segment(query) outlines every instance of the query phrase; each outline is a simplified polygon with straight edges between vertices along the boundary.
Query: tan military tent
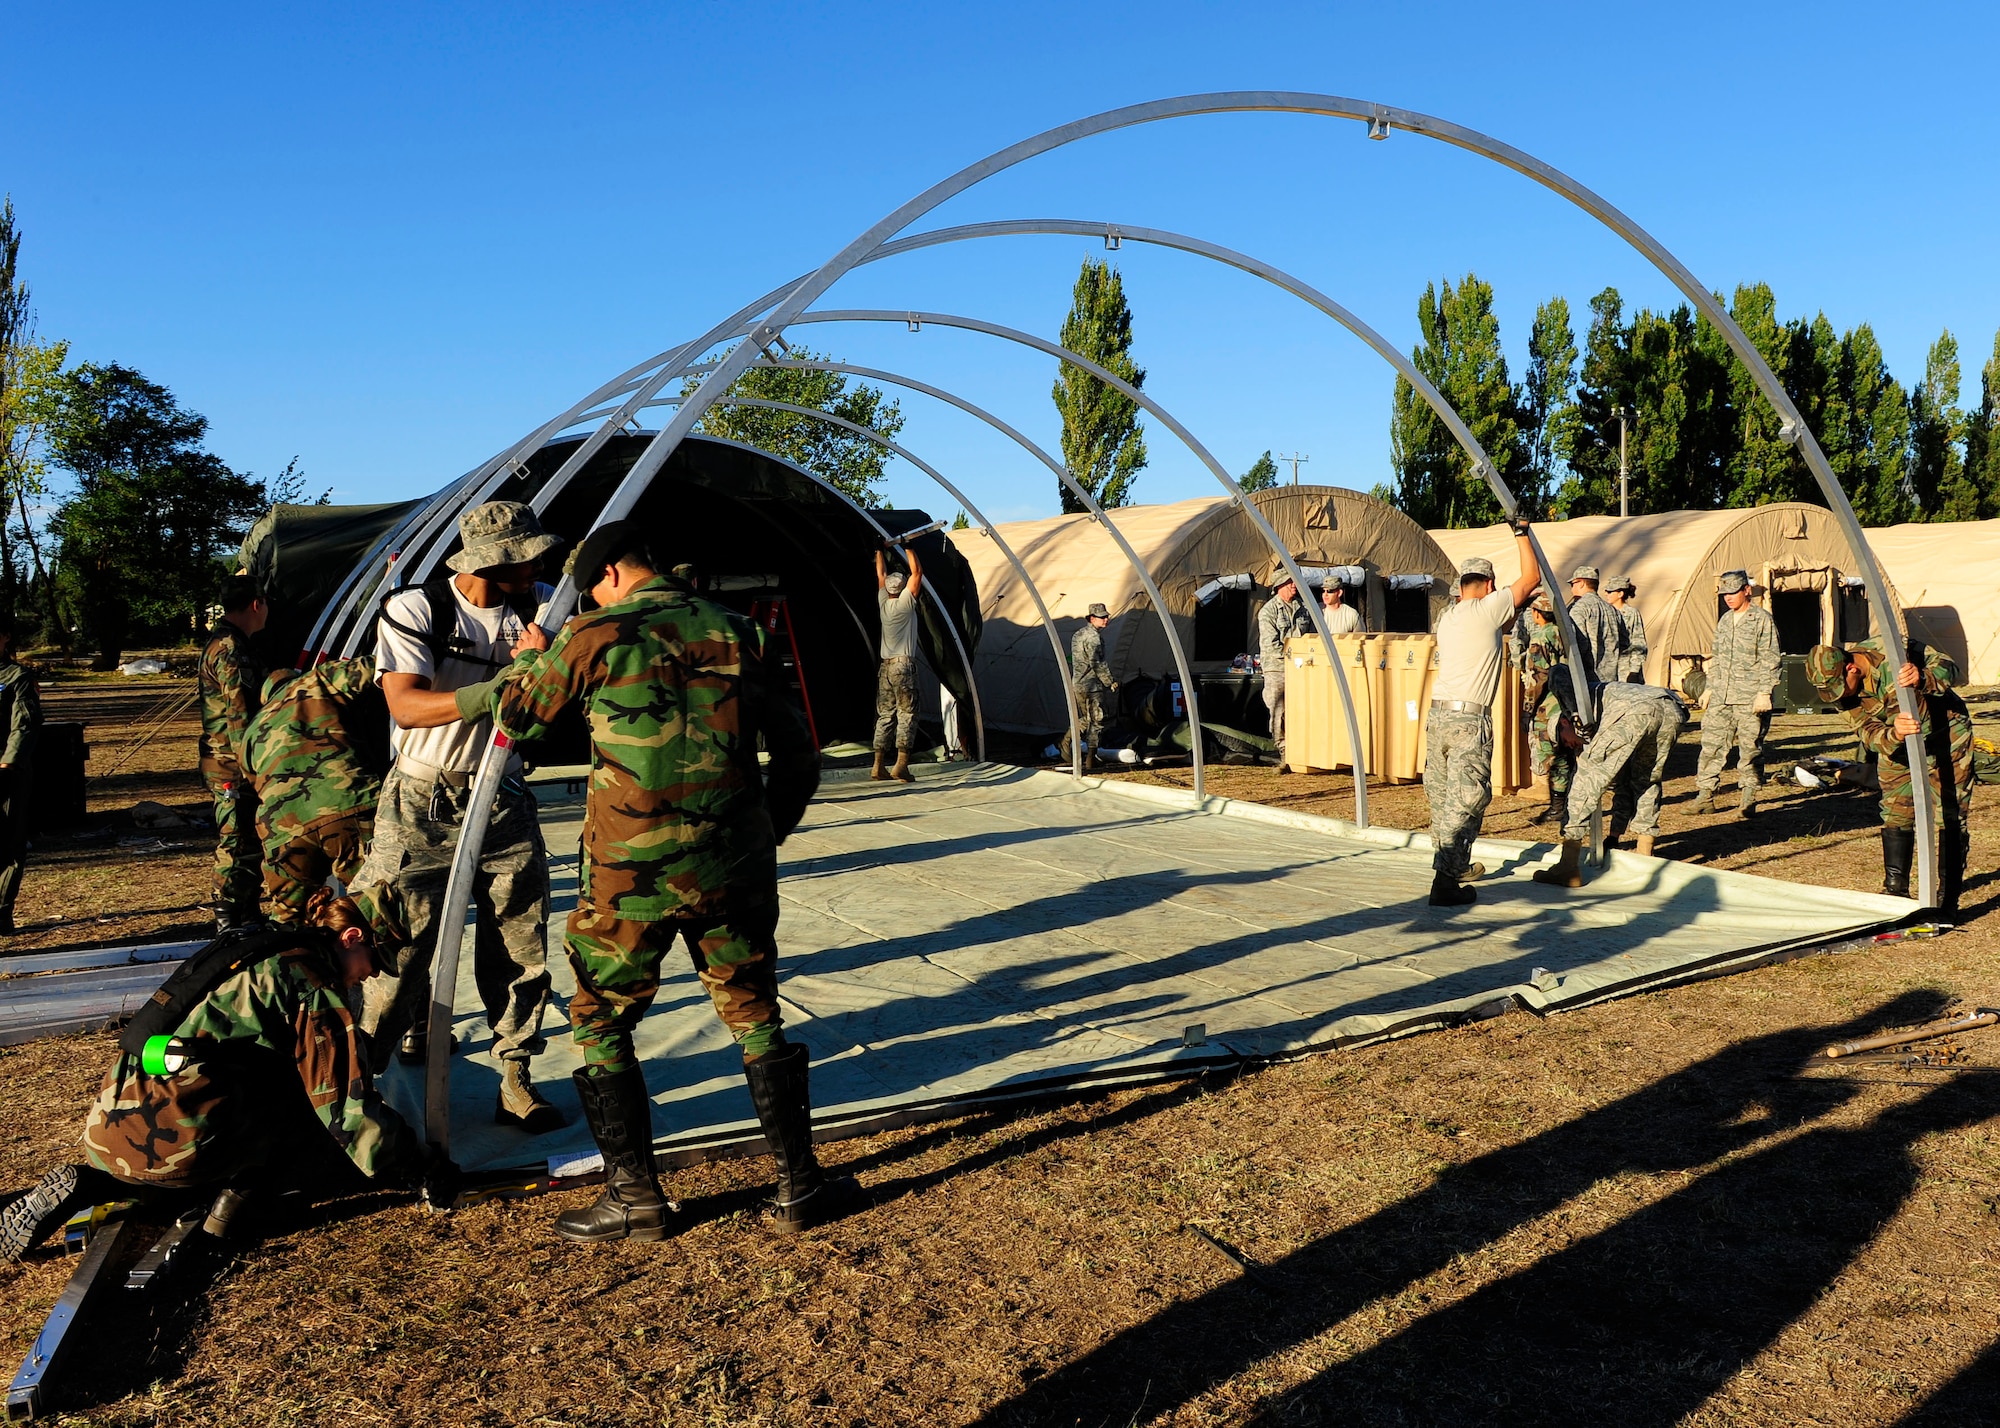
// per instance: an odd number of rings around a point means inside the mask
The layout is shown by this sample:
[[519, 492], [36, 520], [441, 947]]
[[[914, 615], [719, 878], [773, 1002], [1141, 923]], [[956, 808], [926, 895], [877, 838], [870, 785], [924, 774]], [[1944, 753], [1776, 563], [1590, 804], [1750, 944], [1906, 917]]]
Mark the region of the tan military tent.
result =
[[[1123, 507], [1110, 514], [1161, 590], [1197, 676], [1227, 672], [1235, 656], [1255, 651], [1254, 614], [1278, 562], [1248, 515], [1220, 496], [1167, 504]], [[1303, 485], [1272, 488], [1249, 497], [1308, 571], [1336, 568], [1370, 629], [1427, 630], [1447, 598], [1452, 567], [1439, 547], [1415, 522], [1384, 503], [1343, 488]], [[1170, 674], [1174, 665], [1163, 630], [1135, 573], [1107, 532], [1086, 514], [1003, 524], [999, 533], [1021, 558], [1056, 623], [1065, 649], [1092, 602], [1103, 602], [1113, 616], [1104, 643], [1115, 676]], [[989, 727], [1046, 733], [1068, 726], [1061, 677], [1029, 592], [986, 532], [966, 529], [951, 537], [974, 571], [984, 624], [974, 665]]]
[[2000, 520], [1901, 525], [1869, 531], [1869, 541], [1888, 580], [1896, 587], [1911, 629], [1957, 661], [1971, 684], [2000, 684]]
[[[1536, 532], [1559, 579], [1566, 581], [1575, 567], [1595, 564], [1606, 581], [1623, 574], [1633, 580], [1648, 636], [1647, 682], [1678, 687], [1689, 665], [1709, 655], [1719, 610], [1715, 579], [1724, 570], [1745, 569], [1757, 584], [1758, 598], [1776, 617], [1786, 653], [1803, 653], [1816, 642], [1854, 642], [1875, 630], [1849, 545], [1827, 509], [1802, 503], [1778, 503], [1749, 509], [1672, 512], [1624, 518], [1601, 516], [1537, 524]], [[1519, 574], [1512, 535], [1503, 525], [1471, 530], [1431, 532], [1436, 542], [1457, 562], [1475, 554], [1489, 557], [1503, 583]], [[1894, 576], [1885, 570], [1893, 603], [1901, 607]]]

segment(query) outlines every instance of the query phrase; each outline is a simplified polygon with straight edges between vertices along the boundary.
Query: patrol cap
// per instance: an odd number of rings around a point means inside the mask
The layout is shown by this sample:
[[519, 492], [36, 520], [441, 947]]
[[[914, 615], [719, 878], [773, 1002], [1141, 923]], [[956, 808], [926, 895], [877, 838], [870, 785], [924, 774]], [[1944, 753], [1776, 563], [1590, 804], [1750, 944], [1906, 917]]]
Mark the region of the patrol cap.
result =
[[1830, 700], [1837, 699], [1845, 694], [1845, 670], [1850, 658], [1845, 651], [1835, 646], [1820, 644], [1809, 650], [1805, 663], [1807, 677], [1819, 693]]
[[895, 598], [901, 594], [907, 583], [908, 577], [903, 571], [888, 571], [884, 579], [884, 587], [890, 598]]
[[642, 529], [631, 520], [607, 522], [595, 528], [580, 542], [565, 565], [565, 573], [573, 577], [580, 589], [587, 589], [586, 581], [593, 586], [603, 568], [628, 558], [634, 558], [650, 567], [652, 562]]
[[1636, 588], [1630, 577], [1625, 575], [1619, 575], [1606, 582], [1602, 588], [1611, 591], [1622, 591], [1629, 594], [1633, 592]]
[[1598, 567], [1587, 565], [1580, 565], [1573, 570], [1570, 578], [1572, 582], [1580, 580], [1595, 582], [1600, 582], [1600, 572]]
[[463, 548], [446, 559], [449, 568], [463, 573], [533, 561], [562, 542], [544, 531], [534, 510], [524, 503], [512, 501], [489, 501], [464, 512], [457, 520]]
[[1476, 578], [1491, 581], [1495, 579], [1494, 568], [1489, 559], [1475, 556], [1461, 562], [1459, 568], [1459, 577], [1461, 584], [1466, 580]]
[[1110, 619], [1110, 613], [1106, 605], [1102, 602], [1094, 602], [1089, 605], [1086, 617]]
[[1731, 570], [1719, 575], [1717, 581], [1718, 592], [1724, 594], [1735, 593], [1744, 589], [1751, 584], [1747, 571], [1741, 570]]

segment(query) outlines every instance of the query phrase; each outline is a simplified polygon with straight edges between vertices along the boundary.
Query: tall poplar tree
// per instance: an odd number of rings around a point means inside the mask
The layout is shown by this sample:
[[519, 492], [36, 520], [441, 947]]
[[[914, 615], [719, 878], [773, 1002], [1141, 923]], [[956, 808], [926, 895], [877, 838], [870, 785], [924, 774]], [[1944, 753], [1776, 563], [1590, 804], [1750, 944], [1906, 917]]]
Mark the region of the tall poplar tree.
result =
[[1928, 350], [1924, 379], [1911, 395], [1911, 484], [1921, 520], [1959, 520], [1975, 518], [1977, 495], [1968, 491], [1959, 443], [1964, 416], [1956, 404], [1962, 377], [1956, 340], [1947, 329]]
[[[1509, 381], [1490, 285], [1468, 272], [1455, 287], [1447, 281], [1427, 285], [1417, 307], [1422, 340], [1411, 354], [1413, 362], [1463, 420], [1511, 489], [1516, 486], [1528, 459], [1514, 389]], [[1500, 505], [1448, 429], [1408, 381], [1399, 376], [1394, 387], [1390, 455], [1395, 475], [1395, 505], [1430, 529], [1486, 525], [1500, 519]]]
[[1567, 300], [1557, 295], [1538, 307], [1530, 337], [1529, 358], [1518, 399], [1526, 453], [1524, 489], [1515, 492], [1533, 514], [1545, 514], [1559, 485], [1561, 430], [1571, 418], [1578, 354]]
[[[1061, 447], [1067, 470], [1105, 508], [1129, 504], [1132, 485], [1148, 459], [1136, 401], [1080, 368], [1064, 361], [1051, 394], [1062, 420]], [[1074, 287], [1072, 307], [1061, 328], [1060, 344], [1137, 388], [1142, 387], [1146, 374], [1131, 360], [1132, 320], [1119, 273], [1107, 263], [1085, 258]], [[1064, 485], [1060, 488], [1061, 510], [1074, 514], [1086, 509]]]
[[2000, 333], [1996, 333], [1993, 353], [1982, 369], [1982, 395], [1980, 407], [1968, 415], [1965, 425], [1965, 466], [1967, 477], [1977, 492], [1979, 517], [1985, 519], [2000, 517]]

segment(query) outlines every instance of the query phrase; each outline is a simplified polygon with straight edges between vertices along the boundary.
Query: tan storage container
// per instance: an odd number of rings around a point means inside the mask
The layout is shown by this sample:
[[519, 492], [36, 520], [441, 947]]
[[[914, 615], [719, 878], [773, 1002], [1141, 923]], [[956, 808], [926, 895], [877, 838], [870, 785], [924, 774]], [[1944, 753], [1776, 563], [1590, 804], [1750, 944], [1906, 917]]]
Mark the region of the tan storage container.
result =
[[[1296, 769], [1326, 771], [1350, 767], [1354, 763], [1345, 714], [1333, 670], [1318, 635], [1292, 638], [1289, 642], [1286, 696], [1287, 759]], [[1364, 771], [1374, 767], [1372, 679], [1367, 636], [1357, 633], [1335, 636], [1334, 643], [1341, 660], [1360, 729]]]
[[1532, 751], [1521, 706], [1523, 682], [1522, 673], [1509, 656], [1502, 669], [1492, 710], [1494, 741], [1492, 784], [1495, 793], [1511, 794], [1533, 783]]
[[1377, 729], [1378, 773], [1393, 782], [1408, 782], [1421, 777], [1424, 765], [1424, 750], [1430, 692], [1437, 670], [1436, 643], [1433, 635], [1381, 635], [1376, 664], [1381, 686]]

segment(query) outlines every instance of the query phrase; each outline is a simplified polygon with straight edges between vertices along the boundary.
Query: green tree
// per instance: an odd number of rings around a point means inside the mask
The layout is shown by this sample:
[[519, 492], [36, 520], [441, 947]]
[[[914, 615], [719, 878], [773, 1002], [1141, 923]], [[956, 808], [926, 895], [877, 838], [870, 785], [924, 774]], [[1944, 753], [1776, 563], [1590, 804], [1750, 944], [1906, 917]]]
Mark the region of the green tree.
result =
[[1982, 395], [1980, 407], [1968, 415], [1965, 424], [1965, 471], [1977, 494], [1979, 517], [1985, 519], [2000, 517], [2000, 333], [1996, 333], [1993, 354], [1982, 368]]
[[[0, 587], [0, 608], [18, 612], [25, 604], [25, 585], [16, 556], [15, 535], [28, 545], [43, 593], [49, 590], [28, 501], [46, 492], [46, 438], [50, 421], [59, 406], [59, 380], [67, 360], [67, 344], [37, 342], [28, 286], [19, 273], [20, 234], [10, 196], [0, 207]], [[18, 509], [21, 525], [12, 531], [7, 524]]]
[[1966, 476], [1961, 444], [1966, 420], [1957, 403], [1962, 373], [1956, 340], [1947, 329], [1928, 351], [1924, 381], [1911, 395], [1911, 484], [1921, 520], [1955, 521], [1978, 518], [1978, 492]]
[[75, 477], [75, 486], [49, 524], [59, 544], [60, 577], [99, 652], [98, 667], [115, 666], [130, 637], [143, 627], [181, 637], [195, 632], [223, 571], [220, 558], [240, 541], [245, 528], [265, 506], [265, 487], [202, 448], [207, 419], [182, 408], [167, 389], [127, 367], [85, 365], [65, 375], [62, 405], [49, 433], [52, 459]]
[[[1061, 447], [1068, 472], [1105, 508], [1128, 505], [1134, 480], [1146, 464], [1147, 454], [1137, 401], [1072, 364], [1064, 361], [1051, 394], [1062, 420]], [[1085, 258], [1073, 289], [1072, 306], [1060, 329], [1060, 345], [1092, 361], [1134, 387], [1142, 388], [1146, 373], [1131, 360], [1132, 320], [1118, 271], [1106, 263]], [[1069, 514], [1086, 509], [1064, 485], [1060, 491], [1062, 511]]]
[[964, 510], [959, 510], [953, 519], [949, 528], [952, 532], [969, 529], [971, 524]]
[[1246, 492], [1269, 489], [1278, 483], [1278, 472], [1271, 451], [1267, 449], [1247, 471], [1237, 479], [1237, 484]]
[[[1826, 502], [1796, 446], [1782, 437], [1782, 419], [1757, 386], [1748, 368], [1731, 354], [1728, 371], [1732, 400], [1738, 420], [1738, 441], [1727, 468], [1728, 488], [1723, 505], [1749, 507], [1783, 501]], [[1775, 296], [1767, 283], [1738, 286], [1729, 314], [1764, 359], [1817, 435], [1820, 424], [1815, 420], [1827, 383], [1809, 325], [1802, 320], [1786, 323], [1777, 317]]]
[[[1448, 281], [1427, 285], [1417, 307], [1422, 340], [1411, 356], [1414, 364], [1463, 420], [1511, 489], [1528, 461], [1514, 390], [1509, 381], [1490, 285], [1468, 272], [1455, 288]], [[1399, 376], [1394, 389], [1390, 455], [1395, 476], [1396, 505], [1427, 528], [1487, 525], [1499, 519], [1501, 506], [1446, 426], [1406, 379]]]
[[[1891, 374], [1871, 326], [1865, 322], [1840, 337], [1831, 362], [1830, 388], [1821, 404], [1818, 440], [1859, 519], [1866, 526], [1886, 526], [1910, 520], [1912, 512], [1909, 483], [1910, 413], [1908, 395]], [[1815, 343], [1821, 344], [1823, 317], [1814, 323]]]
[[1567, 300], [1557, 295], [1538, 307], [1530, 337], [1529, 358], [1518, 400], [1527, 456], [1524, 472], [1526, 489], [1515, 492], [1532, 514], [1544, 515], [1559, 484], [1559, 447], [1563, 430], [1570, 417], [1578, 356]]
[[[878, 488], [892, 454], [869, 439], [822, 420], [789, 412], [731, 403], [731, 398], [752, 398], [823, 411], [894, 439], [905, 421], [898, 402], [886, 399], [883, 391], [836, 372], [756, 365], [741, 374], [727, 396], [704, 413], [697, 427], [703, 433], [747, 444], [792, 462], [820, 476], [865, 507], [879, 507], [883, 500]], [[799, 348], [792, 354], [803, 360], [824, 360]], [[684, 386], [683, 396], [699, 387], [699, 379], [690, 378]]]

